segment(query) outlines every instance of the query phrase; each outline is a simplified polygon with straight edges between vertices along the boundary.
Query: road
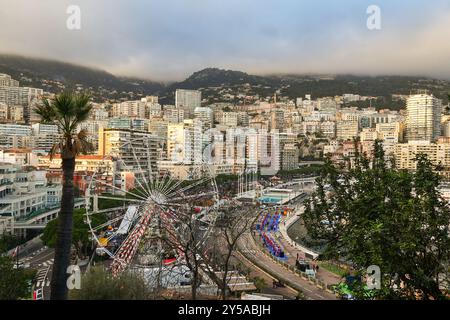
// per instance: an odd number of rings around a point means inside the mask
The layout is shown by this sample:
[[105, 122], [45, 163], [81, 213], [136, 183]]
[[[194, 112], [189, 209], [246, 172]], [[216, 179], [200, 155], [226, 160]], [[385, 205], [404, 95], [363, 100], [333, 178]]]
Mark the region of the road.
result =
[[[276, 262], [264, 252], [262, 252], [263, 248], [255, 242], [255, 240], [250, 232], [248, 232], [239, 239], [238, 244], [239, 250], [244, 256], [255, 267], [264, 273], [266, 277], [268, 276], [273, 279], [275, 278], [284, 283], [290, 283], [292, 288], [290, 288], [292, 294], [292, 290], [301, 291], [308, 300], [335, 300], [337, 299], [336, 295], [318, 287], [303, 278], [293, 271], [290, 270], [281, 265]], [[291, 201], [291, 205], [294, 205], [296, 212], [301, 207], [303, 202], [308, 197], [306, 195]], [[292, 249], [287, 252], [287, 254], [296, 256], [296, 253]], [[290, 261], [295, 267], [295, 261], [293, 261], [291, 257]], [[297, 189], [301, 186], [291, 186], [295, 189]], [[311, 190], [307, 190], [307, 195], [313, 191]]]
[[43, 293], [43, 300], [49, 300], [50, 296], [50, 281], [52, 273], [52, 269], [54, 260], [54, 249], [49, 248], [45, 246], [42, 242], [39, 237], [29, 240], [25, 245], [20, 246], [19, 257], [19, 263], [23, 263], [25, 267], [37, 270], [37, 274], [36, 278], [35, 289], [42, 289]]
[[261, 248], [256, 244], [251, 234], [247, 232], [239, 241], [239, 246], [240, 252], [254, 264], [276, 278], [284, 283], [291, 283], [293, 288], [294, 289], [302, 291], [307, 299], [312, 300], [335, 300], [337, 299], [335, 295], [312, 284], [307, 280], [303, 279], [299, 275], [292, 271], [287, 269], [270, 258], [265, 253], [261, 252]]
[[274, 288], [272, 285], [273, 281], [278, 281], [278, 279], [274, 277], [262, 269], [257, 266], [243, 255], [237, 251], [236, 256], [239, 260], [241, 262], [251, 270], [249, 277], [252, 278], [258, 277], [264, 280], [266, 285], [263, 289], [262, 287], [261, 293], [266, 294], [276, 295], [280, 295], [289, 300], [295, 300], [299, 291], [289, 287], [280, 287]]
[[[303, 203], [308, 196], [304, 196], [293, 204], [294, 212], [286, 216], [282, 217], [280, 224], [280, 229], [277, 235], [277, 239], [284, 249], [285, 253], [288, 258], [288, 262], [291, 266], [296, 264], [297, 256], [305, 257], [305, 251], [308, 252], [308, 249], [299, 249], [299, 245], [296, 243], [294, 247], [291, 243], [292, 240], [288, 241], [289, 237], [286, 229], [287, 225], [286, 224], [288, 220], [297, 219], [302, 213], [304, 208]], [[327, 270], [320, 268], [316, 274], [316, 278], [328, 284], [336, 284], [341, 281], [341, 277]], [[308, 195], [312, 192], [310, 191], [306, 194]], [[310, 259], [306, 259], [304, 260], [310, 261]]]

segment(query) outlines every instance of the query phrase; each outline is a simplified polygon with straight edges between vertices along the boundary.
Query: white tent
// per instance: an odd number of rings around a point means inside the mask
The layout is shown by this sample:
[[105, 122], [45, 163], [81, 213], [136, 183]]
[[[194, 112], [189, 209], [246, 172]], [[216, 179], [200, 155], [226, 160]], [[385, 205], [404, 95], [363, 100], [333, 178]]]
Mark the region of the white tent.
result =
[[127, 234], [130, 228], [132, 223], [134, 220], [137, 213], [137, 207], [135, 206], [130, 206], [127, 210], [127, 211], [117, 231], [117, 234]]

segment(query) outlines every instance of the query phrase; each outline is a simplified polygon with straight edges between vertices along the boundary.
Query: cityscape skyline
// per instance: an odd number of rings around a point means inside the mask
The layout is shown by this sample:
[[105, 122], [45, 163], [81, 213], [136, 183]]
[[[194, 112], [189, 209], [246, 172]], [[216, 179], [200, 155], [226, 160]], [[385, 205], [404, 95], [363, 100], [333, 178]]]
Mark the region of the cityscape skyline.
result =
[[[199, 237], [199, 245], [213, 251], [212, 239], [220, 235], [216, 224], [222, 212], [228, 217], [234, 213], [228, 206], [237, 206], [236, 224], [243, 228], [230, 252], [243, 249], [250, 245], [266, 257], [262, 259], [244, 255], [252, 267], [269, 263], [268, 272], [275, 279], [283, 279], [291, 273], [295, 277], [287, 283], [299, 288], [295, 297], [290, 293], [275, 290], [277, 299], [311, 298], [315, 300], [353, 299], [354, 292], [345, 287], [349, 283], [343, 272], [317, 268], [322, 249], [298, 239], [297, 226], [319, 206], [306, 200], [316, 201], [322, 189], [327, 197], [332, 193], [315, 175], [322, 175], [327, 167], [348, 174], [358, 173], [366, 161], [368, 172], [380, 169], [418, 179], [425, 168], [419, 157], [429, 159], [426, 169], [433, 175], [435, 196], [450, 220], [450, 169], [450, 113], [441, 100], [425, 89], [415, 94], [393, 94], [391, 103], [380, 102], [376, 97], [350, 93], [313, 99], [311, 93], [292, 99], [281, 92], [275, 96], [251, 93], [252, 84], [244, 84], [235, 96], [245, 99], [239, 103], [230, 103], [235, 97], [226, 86], [220, 88], [218, 102], [209, 103], [207, 90], [174, 89], [175, 105], [164, 104], [156, 94], [135, 100], [102, 98], [98, 104], [82, 93], [84, 87], [79, 83], [76, 92], [51, 93], [39, 88], [26, 87], [10, 75], [0, 73], [0, 168], [1, 188], [0, 237], [16, 237], [24, 245], [7, 245], [9, 269], [13, 270], [12, 258], [16, 259], [14, 268], [36, 269], [37, 276], [29, 281], [36, 286], [19, 293], [24, 297], [33, 293], [33, 300], [54, 300], [56, 290], [50, 280], [56, 278], [59, 255], [47, 236], [62, 212], [64, 188], [64, 155], [52, 152], [61, 140], [63, 123], [46, 121], [41, 116], [42, 100], [64, 101], [65, 97], [87, 97], [88, 111], [84, 120], [73, 126], [77, 141], [89, 147], [73, 161], [74, 214], [85, 217], [83, 228], [93, 236], [82, 245], [92, 247], [92, 256], [111, 259], [109, 271], [114, 277], [134, 269], [136, 262], [143, 261], [145, 273], [137, 280], [146, 284], [146, 290], [157, 290], [159, 283], [169, 290], [190, 289], [192, 300], [197, 300], [197, 293], [211, 297], [218, 297], [216, 285], [245, 300], [258, 299], [257, 282], [238, 267], [230, 272], [230, 280], [220, 280], [217, 276], [223, 261], [210, 273], [210, 263], [204, 265], [207, 279], [197, 289], [194, 272], [174, 250], [170, 241], [167, 250], [149, 245], [149, 253], [141, 250], [159, 237], [152, 215], [136, 216], [137, 210], [151, 210], [155, 204], [169, 208], [155, 213], [175, 245], [185, 237], [185, 232], [172, 233], [181, 222], [189, 225], [191, 214], [173, 215], [179, 212], [204, 212], [196, 218], [202, 225], [190, 232]], [[370, 284], [372, 268], [382, 268], [369, 262], [370, 267], [362, 266], [360, 272], [367, 272], [367, 293], [376, 294]], [[97, 228], [90, 217], [105, 210], [107, 222]], [[18, 254], [33, 243], [43, 255]], [[446, 282], [438, 282], [437, 296], [443, 296], [448, 291]], [[257, 225], [249, 226], [246, 214], [258, 217]], [[422, 201], [412, 188], [407, 196], [413, 201]], [[288, 271], [277, 270], [276, 261], [286, 263]], [[81, 284], [77, 287], [67, 286], [71, 300], [74, 289], [83, 291]], [[394, 100], [403, 104], [400, 110], [392, 109]], [[154, 264], [158, 256], [168, 269]], [[323, 226], [322, 212], [318, 211], [317, 223]], [[447, 220], [437, 227], [438, 232], [450, 224]], [[86, 259], [82, 251], [74, 250], [78, 258]], [[441, 278], [446, 275], [443, 269], [434, 273]], [[264, 292], [273, 292], [269, 285], [264, 285]], [[339, 179], [337, 183], [347, 188], [345, 180]], [[314, 280], [313, 284], [303, 279], [307, 276]], [[259, 237], [252, 231], [263, 230]], [[91, 273], [86, 268], [83, 279]], [[97, 242], [95, 251], [90, 240]], [[379, 201], [386, 206], [385, 196]], [[360, 213], [367, 218], [366, 208]], [[218, 247], [224, 245], [218, 237]], [[287, 250], [286, 243], [295, 247]], [[386, 248], [382, 240], [379, 247]], [[223, 290], [220, 296], [227, 297]]]
[[[227, 315], [278, 316], [285, 305], [272, 308], [272, 300], [293, 300], [294, 314], [305, 312], [303, 300], [450, 300], [450, 45], [447, 41], [450, 28], [450, 1], [436, 0], [431, 5], [423, 0], [377, 0], [315, 1], [309, 0], [134, 0], [113, 3], [105, 0], [0, 0], [0, 133], [0, 300], [186, 300], [174, 308], [159, 304], [166, 315], [201, 316]], [[195, 300], [219, 302], [218, 307], [196, 306]]]
[[[208, 67], [241, 70], [252, 74], [297, 73], [391, 75], [418, 75], [450, 79], [450, 67], [444, 62], [450, 51], [450, 47], [445, 41], [449, 28], [450, 5], [445, 1], [435, 1], [432, 6], [426, 6], [424, 1], [418, 0], [406, 3], [397, 1], [356, 1], [350, 0], [336, 4], [327, 0], [315, 5], [312, 1], [283, 1], [282, 5], [267, 1], [248, 1], [244, 3], [233, 1], [224, 3], [200, 1], [195, 3], [177, 0], [162, 3], [153, 1], [148, 2], [132, 1], [112, 7], [102, 1], [91, 2], [49, 1], [42, 3], [2, 0], [2, 7], [9, 10], [0, 9], [0, 19], [6, 24], [14, 27], [0, 29], [0, 42], [7, 44], [0, 49], [1, 53], [18, 54], [61, 61], [103, 69], [114, 74], [132, 76], [160, 81], [176, 81], [184, 78], [193, 72]], [[81, 30], [70, 30], [66, 28], [67, 7], [74, 4], [79, 6], [81, 15]], [[381, 30], [369, 30], [366, 23], [370, 16], [366, 11], [371, 4], [380, 7]], [[47, 33], [54, 36], [43, 38]]]

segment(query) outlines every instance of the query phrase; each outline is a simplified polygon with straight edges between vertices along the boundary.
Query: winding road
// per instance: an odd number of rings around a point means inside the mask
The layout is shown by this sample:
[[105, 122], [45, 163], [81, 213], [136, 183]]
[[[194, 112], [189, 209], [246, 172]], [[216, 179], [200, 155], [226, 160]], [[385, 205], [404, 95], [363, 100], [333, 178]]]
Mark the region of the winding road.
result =
[[240, 253], [242, 254], [255, 265], [262, 269], [273, 277], [277, 279], [292, 288], [303, 293], [308, 300], [336, 300], [337, 298], [334, 294], [326, 290], [320, 288], [308, 280], [303, 279], [302, 277], [295, 272], [276, 262], [266, 254], [261, 251], [261, 247], [257, 245], [253, 237], [250, 233], [246, 233], [243, 237], [240, 238], [238, 244]]

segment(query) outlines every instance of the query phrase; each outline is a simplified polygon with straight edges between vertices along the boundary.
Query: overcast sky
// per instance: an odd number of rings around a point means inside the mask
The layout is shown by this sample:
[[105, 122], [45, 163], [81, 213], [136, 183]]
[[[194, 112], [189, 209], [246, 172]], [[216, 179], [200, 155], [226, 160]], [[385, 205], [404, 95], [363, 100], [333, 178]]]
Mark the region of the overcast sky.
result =
[[[256, 74], [279, 73], [338, 73], [424, 75], [450, 79], [450, 0], [263, 0], [144, 0], [0, 0], [0, 52], [55, 59], [104, 69], [115, 74], [135, 76], [157, 80], [179, 80], [205, 67], [215, 67], [245, 71]], [[369, 31], [366, 25], [368, 16], [366, 12], [368, 5], [378, 5], [381, 9], [381, 30]], [[78, 5], [81, 10], [81, 30], [69, 30], [66, 26], [67, 15], [66, 10], [69, 5]]]

